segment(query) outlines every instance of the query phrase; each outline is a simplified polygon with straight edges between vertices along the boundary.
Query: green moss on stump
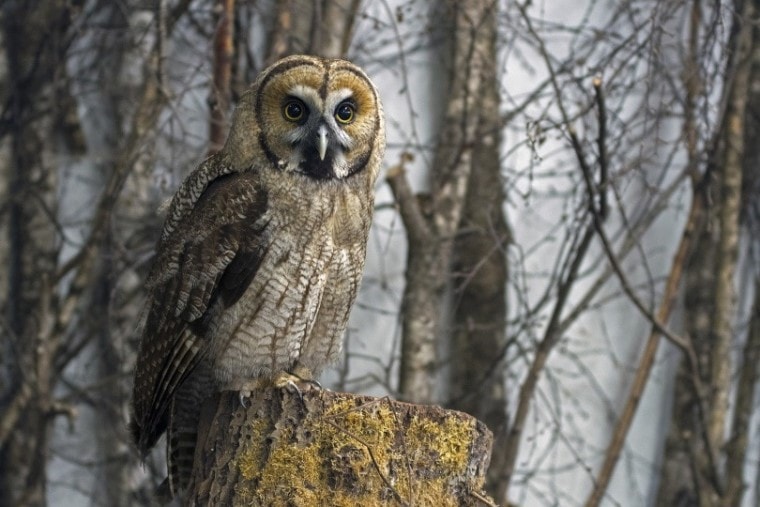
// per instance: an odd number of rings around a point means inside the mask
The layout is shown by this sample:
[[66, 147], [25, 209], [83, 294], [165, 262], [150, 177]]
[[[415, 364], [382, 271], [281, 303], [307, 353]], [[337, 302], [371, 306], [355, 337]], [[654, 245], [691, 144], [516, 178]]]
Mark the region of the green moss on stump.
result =
[[382, 399], [312, 389], [303, 393], [303, 399], [285, 390], [273, 388], [254, 393], [247, 408], [241, 407], [236, 393], [222, 393], [203, 451], [202, 464], [196, 460], [196, 505], [222, 503], [226, 505], [313, 506], [434, 505], [489, 505], [480, 500], [491, 444], [491, 434], [483, 425], [468, 415], [431, 406], [418, 406]]

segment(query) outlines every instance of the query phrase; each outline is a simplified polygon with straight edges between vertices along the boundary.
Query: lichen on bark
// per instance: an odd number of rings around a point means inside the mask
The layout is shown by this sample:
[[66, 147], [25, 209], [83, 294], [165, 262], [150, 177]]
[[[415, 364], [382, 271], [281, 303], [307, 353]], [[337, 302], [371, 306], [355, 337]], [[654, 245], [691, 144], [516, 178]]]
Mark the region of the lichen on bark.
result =
[[189, 501], [190, 505], [332, 505], [336, 506], [411, 505], [493, 505], [482, 491], [492, 443], [491, 433], [483, 424], [466, 414], [433, 406], [413, 405], [386, 399], [313, 389], [307, 387], [300, 393], [274, 387], [252, 392], [245, 406], [241, 405], [238, 393], [225, 392], [207, 403], [199, 437]]

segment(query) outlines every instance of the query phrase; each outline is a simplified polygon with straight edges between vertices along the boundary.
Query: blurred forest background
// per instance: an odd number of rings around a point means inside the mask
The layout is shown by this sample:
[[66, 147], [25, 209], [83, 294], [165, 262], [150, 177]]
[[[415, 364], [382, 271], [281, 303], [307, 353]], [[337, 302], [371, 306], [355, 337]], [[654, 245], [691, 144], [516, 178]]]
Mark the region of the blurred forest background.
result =
[[238, 96], [268, 63], [294, 51], [347, 57], [364, 67], [379, 87], [386, 108], [389, 147], [381, 180], [363, 287], [347, 333], [345, 359], [322, 379], [330, 388], [443, 405], [471, 413], [487, 423], [496, 436], [487, 488], [502, 506], [760, 506], [760, 389], [760, 6], [753, 0], [106, 0], [5, 0], [1, 1], [0, 130], [0, 506], [151, 505], [153, 488], [164, 478], [161, 450], [141, 466], [127, 438], [126, 425], [144, 277], [163, 221], [158, 210], [189, 171], [222, 142]]

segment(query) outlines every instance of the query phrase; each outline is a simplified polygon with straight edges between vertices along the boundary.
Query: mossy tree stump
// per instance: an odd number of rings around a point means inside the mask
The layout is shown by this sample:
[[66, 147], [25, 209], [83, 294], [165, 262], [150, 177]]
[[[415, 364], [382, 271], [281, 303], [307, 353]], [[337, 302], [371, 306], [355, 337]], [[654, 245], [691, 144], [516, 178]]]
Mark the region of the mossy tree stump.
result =
[[390, 400], [310, 388], [307, 384], [300, 393], [274, 387], [252, 392], [243, 406], [238, 392], [225, 392], [206, 402], [196, 451], [189, 505], [276, 506], [352, 506], [401, 505], [407, 506], [494, 505], [482, 490], [490, 456], [492, 434], [484, 425], [467, 414], [431, 406], [414, 405]]

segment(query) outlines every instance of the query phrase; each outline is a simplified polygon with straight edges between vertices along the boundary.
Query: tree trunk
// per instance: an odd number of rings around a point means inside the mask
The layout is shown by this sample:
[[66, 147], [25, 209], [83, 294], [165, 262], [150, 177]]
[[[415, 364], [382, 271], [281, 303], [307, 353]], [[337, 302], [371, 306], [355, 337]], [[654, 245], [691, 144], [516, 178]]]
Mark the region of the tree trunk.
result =
[[[740, 363], [739, 367], [730, 436], [726, 445], [726, 473], [724, 507], [740, 507], [743, 503], [747, 482], [744, 477], [747, 453], [751, 446], [750, 437], [753, 431], [751, 425], [760, 374], [760, 265], [757, 260], [760, 253], [760, 145], [757, 141], [760, 136], [760, 89], [752, 83], [760, 83], [760, 28], [753, 23], [753, 38], [750, 53], [749, 93], [744, 121], [744, 147], [742, 189], [742, 223], [749, 245], [749, 257], [754, 260], [753, 269], [755, 281], [754, 286], [754, 302], [749, 319], [749, 327], [745, 343], [739, 358]], [[758, 495], [758, 487], [754, 492]]]
[[295, 53], [306, 53], [329, 58], [344, 58], [348, 50], [361, 0], [283, 0], [279, 2], [274, 27], [270, 35], [268, 62], [271, 63], [279, 58]]
[[[715, 198], [705, 209], [693, 255], [687, 270], [685, 293], [686, 326], [698, 359], [698, 372], [685, 361], [680, 368], [674, 395], [673, 416], [667, 440], [657, 505], [731, 506], [736, 503], [736, 494], [740, 494], [743, 466], [732, 462], [742, 456], [727, 456], [730, 466], [721, 468], [719, 452], [725, 448], [726, 427], [729, 422], [729, 399], [732, 381], [731, 348], [734, 342], [735, 304], [734, 278], [739, 247], [741, 200], [745, 140], [749, 143], [757, 142], [745, 136], [745, 119], [750, 79], [750, 56], [754, 44], [752, 23], [754, 8], [752, 2], [737, 3], [731, 42], [731, 56], [728, 66], [731, 77], [726, 80], [727, 109], [719, 133], [719, 148], [710, 160], [705, 185], [694, 198], [710, 195]], [[695, 390], [694, 377], [710, 390], [702, 394]], [[727, 482], [735, 485], [728, 490], [724, 487]]]
[[228, 132], [231, 97], [231, 80], [232, 74], [235, 4], [235, 0], [218, 0], [217, 9], [218, 17], [213, 44], [213, 79], [209, 95], [210, 120], [209, 139], [209, 155], [213, 154], [223, 147]]
[[473, 163], [473, 154], [481, 118], [478, 105], [484, 92], [483, 86], [493, 71], [492, 50], [495, 24], [487, 22], [495, 17], [495, 2], [491, 0], [479, 0], [471, 2], [446, 1], [440, 12], [432, 14], [441, 17], [440, 25], [452, 28], [451, 61], [449, 91], [439, 140], [431, 169], [431, 196], [424, 204], [405, 191], [404, 174], [402, 170], [389, 171], [388, 177], [401, 213], [408, 239], [407, 267], [402, 312], [402, 362], [400, 370], [399, 392], [404, 399], [417, 402], [430, 402], [434, 400], [437, 381], [434, 372], [440, 367], [436, 342], [448, 331], [443, 328], [446, 290], [450, 281], [454, 239], [461, 222]]
[[390, 400], [321, 390], [305, 384], [301, 392], [273, 387], [255, 391], [243, 399], [238, 392], [225, 392], [208, 400], [203, 407], [189, 500], [190, 505], [244, 505], [248, 506], [297, 505], [371, 506], [376, 505], [494, 505], [482, 491], [492, 443], [491, 433], [484, 425], [468, 415], [434, 406], [416, 406]]
[[[56, 173], [45, 158], [52, 153], [53, 116], [48, 108], [56, 109], [56, 91], [51, 85], [62, 72], [71, 5], [50, 2], [44, 6], [34, 6], [30, 2], [10, 1], [4, 3], [2, 12], [4, 39], [8, 66], [9, 94], [7, 105], [11, 143], [8, 195], [8, 292], [5, 304], [8, 329], [3, 331], [3, 377], [7, 382], [0, 393], [0, 411], [3, 415], [7, 439], [0, 442], [0, 505], [43, 505], [45, 501], [45, 483], [53, 384], [52, 365], [59, 343], [49, 334], [55, 295], [53, 288], [59, 241], [55, 220], [57, 180]], [[25, 427], [23, 433], [12, 429], [17, 425]]]
[[472, 164], [463, 213], [453, 250], [454, 312], [451, 341], [450, 407], [469, 413], [485, 423], [494, 433], [494, 452], [488, 474], [487, 489], [501, 505], [506, 503], [507, 479], [505, 475], [504, 452], [508, 430], [506, 368], [503, 358], [506, 345], [507, 311], [506, 293], [508, 280], [507, 247], [511, 235], [504, 213], [505, 195], [501, 173], [501, 153], [500, 78], [496, 48], [497, 16], [495, 12], [483, 21], [479, 32], [490, 40], [484, 47], [483, 82], [481, 86], [479, 109], [480, 121], [473, 149]]

